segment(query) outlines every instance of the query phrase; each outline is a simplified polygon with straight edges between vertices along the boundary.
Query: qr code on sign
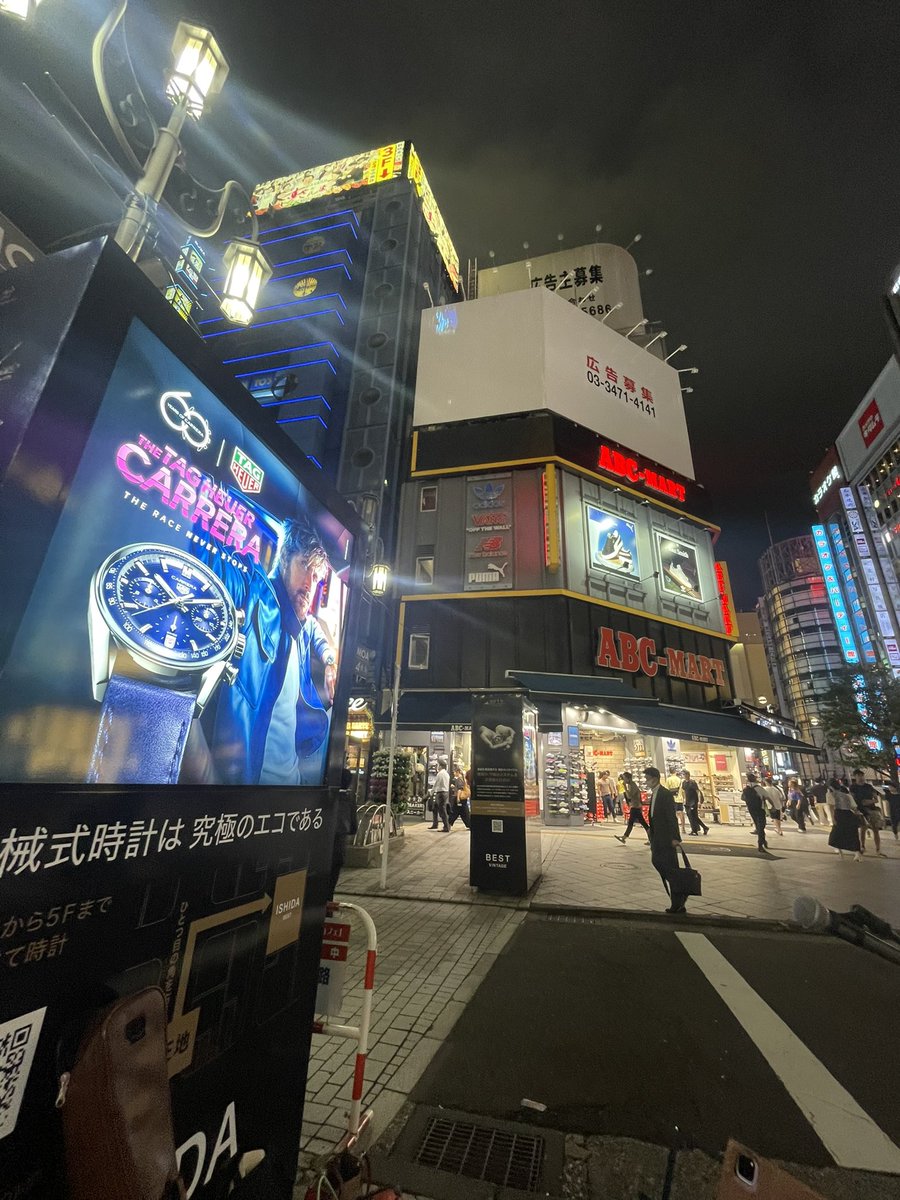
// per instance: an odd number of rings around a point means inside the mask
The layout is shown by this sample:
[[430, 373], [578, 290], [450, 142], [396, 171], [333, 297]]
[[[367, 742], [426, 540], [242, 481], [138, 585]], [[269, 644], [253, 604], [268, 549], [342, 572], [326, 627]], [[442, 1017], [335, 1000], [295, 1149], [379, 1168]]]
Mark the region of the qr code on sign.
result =
[[34, 1057], [44, 1018], [47, 1008], [42, 1008], [0, 1024], [0, 1140], [14, 1131]]

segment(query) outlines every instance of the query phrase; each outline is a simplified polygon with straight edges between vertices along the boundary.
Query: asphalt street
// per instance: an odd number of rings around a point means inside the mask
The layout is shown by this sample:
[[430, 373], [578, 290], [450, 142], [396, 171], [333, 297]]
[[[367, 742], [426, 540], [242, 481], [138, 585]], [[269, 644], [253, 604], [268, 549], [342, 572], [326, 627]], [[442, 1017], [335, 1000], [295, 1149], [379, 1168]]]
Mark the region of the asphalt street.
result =
[[[529, 915], [498, 959], [411, 1095], [414, 1102], [573, 1133], [630, 1137], [668, 1147], [675, 1144], [719, 1155], [732, 1136], [768, 1157], [817, 1166], [832, 1165], [900, 1172], [900, 1109], [896, 1100], [900, 1050], [894, 1027], [900, 977], [894, 965], [829, 936], [704, 928], [693, 925]], [[524, 1098], [546, 1106], [544, 1112], [521, 1106]]]

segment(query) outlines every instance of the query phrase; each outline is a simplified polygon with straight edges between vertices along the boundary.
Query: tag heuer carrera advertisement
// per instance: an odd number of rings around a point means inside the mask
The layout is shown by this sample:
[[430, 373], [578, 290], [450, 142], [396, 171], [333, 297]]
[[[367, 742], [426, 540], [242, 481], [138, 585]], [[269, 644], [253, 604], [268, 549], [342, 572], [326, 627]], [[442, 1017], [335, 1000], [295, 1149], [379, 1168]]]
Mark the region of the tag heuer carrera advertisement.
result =
[[326, 768], [332, 708], [348, 599], [351, 535], [278, 458], [139, 320], [134, 320], [118, 357], [7, 660], [0, 709], [0, 776], [8, 780], [125, 783], [205, 783], [322, 785]]

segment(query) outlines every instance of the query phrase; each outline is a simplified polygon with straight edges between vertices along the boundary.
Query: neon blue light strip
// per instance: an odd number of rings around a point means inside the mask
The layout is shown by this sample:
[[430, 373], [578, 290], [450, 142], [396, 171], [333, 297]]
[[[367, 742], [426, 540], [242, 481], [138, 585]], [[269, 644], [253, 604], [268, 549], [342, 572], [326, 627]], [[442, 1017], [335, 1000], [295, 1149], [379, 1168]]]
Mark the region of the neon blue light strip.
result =
[[[277, 232], [281, 230], [295, 228], [302, 226], [312, 226], [317, 222], [330, 220], [336, 217], [345, 216], [351, 217], [359, 229], [359, 219], [354, 209], [347, 209], [334, 212], [313, 217], [305, 218], [304, 220], [276, 226], [271, 230], [266, 232]], [[261, 238], [265, 237], [267, 233], [262, 233]], [[319, 230], [312, 230], [313, 233]]]
[[821, 525], [813, 525], [812, 531], [817, 553], [822, 571], [842, 654], [847, 663], [859, 664], [859, 658], [838, 577], [825, 528]]
[[245, 355], [229, 359], [222, 360], [223, 365], [247, 361], [254, 359], [274, 356], [280, 354], [285, 354], [324, 347], [330, 347], [336, 357], [340, 359], [340, 354], [333, 342], [329, 341], [320, 342], [279, 349], [271, 351]]
[[289, 399], [277, 399], [269, 401], [259, 401], [260, 407], [286, 406], [290, 404], [294, 404], [312, 401], [321, 401], [329, 411], [332, 411], [332, 407], [322, 394], [318, 395], [311, 395]]
[[[334, 375], [338, 374], [334, 365], [329, 359], [320, 358], [303, 362], [291, 363], [275, 369], [279, 372], [288, 370], [294, 368], [325, 364], [331, 369]], [[267, 374], [263, 371], [255, 370], [234, 375], [234, 378], [238, 380], [260, 375]]]
[[263, 244], [268, 246], [289, 240], [293, 240], [304, 237], [308, 237], [315, 233], [327, 232], [345, 227], [351, 228], [354, 237], [358, 239], [359, 235], [357, 231], [350, 222], [341, 222], [334, 225], [321, 227], [319, 230], [312, 231], [306, 230], [288, 234], [283, 237], [274, 238], [274, 237], [267, 238]]
[[280, 424], [304, 422], [304, 421], [315, 420], [322, 424], [324, 428], [328, 428], [326, 422], [317, 414], [310, 414], [301, 416], [277, 419], [276, 423]]
[[[342, 326], [346, 324], [340, 312], [335, 308], [320, 310], [311, 313], [301, 314], [266, 322], [254, 323], [253, 328], [258, 329], [270, 326], [326, 315], [333, 313], [338, 319]], [[234, 328], [201, 335], [205, 341], [216, 337], [229, 335], [235, 332]]]
[[[327, 299], [337, 299], [346, 311], [347, 305], [340, 293], [331, 293], [318, 296], [300, 297], [273, 305], [266, 306], [256, 310], [257, 313], [269, 312], [277, 309], [304, 303], [322, 302]], [[220, 323], [228, 319], [223, 316], [219, 316], [198, 322], [199, 326], [215, 323]]]
[[855, 623], [860, 644], [866, 663], [876, 663], [876, 656], [858, 593], [840, 528], [836, 521], [830, 520], [828, 526], [849, 605]]
[[316, 457], [312, 455], [307, 455], [307, 459], [315, 465], [318, 469], [323, 470], [322, 464], [318, 461]]
[[294, 260], [287, 260], [278, 264], [278, 268], [303, 263], [312, 262], [317, 259], [321, 259], [337, 255], [344, 255], [352, 266], [353, 259], [346, 249], [336, 249], [329, 251], [314, 255], [302, 257]]

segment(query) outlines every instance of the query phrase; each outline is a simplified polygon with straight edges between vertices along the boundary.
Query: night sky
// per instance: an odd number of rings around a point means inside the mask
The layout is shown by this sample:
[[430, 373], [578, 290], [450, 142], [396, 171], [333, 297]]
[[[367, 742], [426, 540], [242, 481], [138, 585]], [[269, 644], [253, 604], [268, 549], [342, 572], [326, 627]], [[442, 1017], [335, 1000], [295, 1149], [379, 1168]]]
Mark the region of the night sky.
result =
[[[637, 262], [655, 273], [643, 283], [644, 313], [670, 331], [669, 345], [689, 344], [676, 363], [701, 367], [686, 405], [698, 479], [709, 488], [740, 607], [753, 604], [759, 587], [754, 563], [767, 543], [766, 511], [775, 539], [803, 532], [812, 518], [807, 477], [892, 352], [879, 304], [885, 282], [900, 257], [900, 23], [895, 2], [706, 3], [506, 0], [335, 0], [319, 5], [288, 0], [181, 4], [155, 0], [158, 33], [130, 43], [134, 58], [157, 53], [167, 63], [165, 41], [179, 16], [206, 19], [216, 31], [233, 69], [217, 110], [194, 135], [215, 151], [208, 178], [219, 168], [249, 183], [405, 137], [414, 140], [463, 264], [494, 249], [498, 263], [537, 254], [595, 238], [626, 244], [638, 231]], [[104, 13], [108, 6], [82, 0], [81, 9]]]

